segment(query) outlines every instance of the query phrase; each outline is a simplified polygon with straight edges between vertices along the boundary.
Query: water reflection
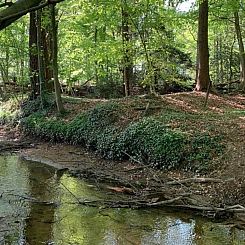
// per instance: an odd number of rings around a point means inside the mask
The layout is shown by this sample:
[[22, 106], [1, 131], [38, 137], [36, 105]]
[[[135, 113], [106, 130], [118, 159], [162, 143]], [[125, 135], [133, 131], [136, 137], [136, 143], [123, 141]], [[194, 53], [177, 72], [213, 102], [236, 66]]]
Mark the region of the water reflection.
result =
[[[57, 174], [56, 170], [50, 167], [35, 163], [22, 161], [14, 156], [0, 157], [0, 166], [1, 166], [0, 177], [0, 244], [23, 244], [36, 245], [40, 244], [75, 245], [126, 245], [130, 244], [145, 245], [187, 245], [191, 244], [202, 245], [210, 244], [214, 245], [219, 244], [245, 244], [245, 232], [235, 229], [212, 223], [202, 219], [194, 218], [189, 215], [172, 214], [162, 210], [144, 210], [112, 209], [94, 208], [77, 205], [77, 201], [71, 193], [82, 199], [94, 199], [105, 198], [106, 194], [87, 183], [71, 177], [66, 174], [62, 175]], [[42, 202], [52, 202], [48, 205]]]
[[55, 211], [56, 207], [55, 205], [58, 194], [56, 186], [59, 180], [54, 178], [55, 174], [55, 170], [47, 167], [39, 166], [34, 167], [31, 164], [27, 165], [29, 173], [29, 192], [32, 198], [35, 198], [35, 200], [49, 203], [37, 203], [33, 201], [30, 202], [30, 209], [28, 217], [26, 220], [25, 234], [25, 238], [26, 242], [30, 245], [46, 244], [53, 239], [52, 231], [53, 229], [53, 224], [55, 221]]

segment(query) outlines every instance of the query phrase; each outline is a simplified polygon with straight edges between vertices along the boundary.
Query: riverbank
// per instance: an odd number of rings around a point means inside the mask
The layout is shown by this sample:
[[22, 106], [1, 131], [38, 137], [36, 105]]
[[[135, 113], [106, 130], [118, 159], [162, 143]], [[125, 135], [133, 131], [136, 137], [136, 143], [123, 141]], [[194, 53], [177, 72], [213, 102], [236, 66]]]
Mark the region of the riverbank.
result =
[[108, 185], [103, 189], [103, 184], [73, 177], [68, 173], [58, 171], [52, 167], [36, 162], [29, 162], [12, 155], [0, 156], [1, 175], [0, 182], [1, 189], [0, 210], [1, 215], [0, 232], [0, 244], [7, 244], [115, 244], [195, 244], [245, 244], [245, 231], [239, 230], [221, 223], [216, 223], [211, 220], [193, 215], [193, 213], [176, 212], [168, 208], [135, 209], [125, 208], [104, 208], [97, 203], [97, 207], [77, 203], [86, 200], [92, 205], [91, 201], [113, 200], [122, 200], [123, 196], [108, 191]]
[[[51, 143], [37, 144], [35, 148], [22, 151], [23, 158], [49, 163], [58, 163], [61, 169], [70, 168], [73, 175], [94, 180], [108, 182], [108, 191], [126, 194], [127, 200], [116, 204], [120, 207], [141, 207], [168, 206], [194, 210], [201, 214], [218, 218], [232, 217], [234, 213], [239, 213], [240, 218], [244, 212], [243, 208], [245, 204], [244, 191], [245, 186], [244, 181], [245, 166], [244, 145], [245, 130], [244, 121], [245, 99], [241, 96], [220, 97], [212, 94], [207, 109], [203, 109], [204, 93], [183, 93], [154, 98], [144, 97], [110, 101], [75, 99], [67, 99], [65, 104], [68, 113], [60, 118], [53, 114], [31, 114], [23, 119], [22, 130], [36, 137], [48, 140], [75, 143], [86, 146], [89, 151], [79, 147], [68, 146]], [[95, 158], [91, 150], [95, 151], [100, 158]], [[86, 159], [88, 155], [94, 160], [89, 163]], [[154, 151], [159, 144], [166, 146]], [[242, 217], [239, 226], [243, 225], [244, 221]], [[101, 156], [108, 159], [103, 160]], [[25, 125], [30, 125], [28, 129]], [[123, 152], [118, 151], [122, 148]]]

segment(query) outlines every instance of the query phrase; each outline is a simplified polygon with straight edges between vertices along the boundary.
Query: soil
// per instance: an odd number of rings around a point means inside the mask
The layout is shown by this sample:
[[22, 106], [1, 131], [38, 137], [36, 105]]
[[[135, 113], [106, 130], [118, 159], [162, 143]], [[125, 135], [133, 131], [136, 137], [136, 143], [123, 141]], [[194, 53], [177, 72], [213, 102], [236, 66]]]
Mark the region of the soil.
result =
[[[153, 104], [150, 100], [151, 105], [154, 109], [153, 113], [158, 114], [158, 108], [167, 108], [171, 107], [172, 110], [181, 111], [185, 114], [196, 114], [204, 118], [207, 113], [214, 112], [219, 118], [210, 117], [205, 121], [202, 120], [196, 121], [186, 118], [184, 126], [182, 121], [175, 120], [168, 122], [174, 127], [185, 127], [186, 130], [203, 130], [207, 127], [212, 126], [214, 134], [218, 133], [225, 136], [226, 151], [222, 157], [213, 160], [216, 166], [215, 171], [201, 175], [199, 173], [180, 171], [162, 171], [145, 166], [138, 162], [133, 161], [117, 162], [104, 160], [83, 148], [64, 144], [54, 144], [31, 139], [33, 147], [28, 149], [22, 149], [19, 155], [28, 160], [42, 162], [56, 167], [59, 169], [69, 169], [70, 173], [81, 178], [87, 178], [96, 182], [99, 181], [106, 183], [105, 188], [112, 192], [121, 193], [128, 195], [129, 200], [136, 199], [148, 204], [153, 203], [165, 204], [164, 200], [170, 200], [187, 195], [184, 199], [180, 198], [177, 203], [173, 202], [171, 206], [193, 209], [207, 216], [226, 218], [234, 217], [232, 212], [218, 212], [218, 209], [227, 211], [226, 207], [232, 208], [235, 204], [241, 206], [234, 206], [242, 209], [234, 216], [239, 217], [239, 222], [236, 221], [236, 226], [244, 228], [245, 222], [244, 214], [245, 212], [245, 182], [244, 178], [245, 170], [245, 97], [241, 95], [225, 96], [210, 95], [207, 109], [203, 108], [205, 93], [184, 93], [174, 94], [158, 97]], [[5, 126], [0, 126], [0, 141], [5, 141], [28, 140], [19, 133], [18, 128], [12, 129]], [[84, 110], [84, 104], [88, 109], [99, 101], [81, 100], [81, 103], [77, 102], [73, 105], [67, 102], [65, 105], [71, 112], [66, 119], [67, 120], [80, 111]], [[141, 108], [136, 109], [134, 100], [126, 99], [120, 101], [129, 107], [128, 117], [121, 121], [121, 123], [137, 118], [142, 112]], [[137, 103], [138, 108], [140, 103], [144, 109], [149, 102], [148, 99], [141, 97]], [[203, 207], [210, 207], [209, 211], [204, 211]], [[166, 184], [172, 181], [178, 184]], [[191, 196], [187, 194], [191, 192]]]

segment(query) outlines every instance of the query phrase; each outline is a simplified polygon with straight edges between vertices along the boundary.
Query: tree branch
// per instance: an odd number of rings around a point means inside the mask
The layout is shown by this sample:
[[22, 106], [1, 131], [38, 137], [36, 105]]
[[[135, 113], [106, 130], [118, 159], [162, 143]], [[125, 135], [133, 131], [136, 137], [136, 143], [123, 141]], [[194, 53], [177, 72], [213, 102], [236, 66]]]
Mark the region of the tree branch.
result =
[[7, 6], [9, 7], [10, 6], [14, 3], [11, 2], [7, 2], [0, 4], [0, 8]]
[[7, 8], [1, 11], [0, 12], [0, 30], [4, 29], [5, 28], [10, 25], [18, 19], [28, 13], [45, 7], [49, 5], [50, 4], [56, 4], [65, 0], [47, 0], [45, 3], [39, 4], [43, 1], [41, 0], [18, 0], [18, 1], [12, 4]]

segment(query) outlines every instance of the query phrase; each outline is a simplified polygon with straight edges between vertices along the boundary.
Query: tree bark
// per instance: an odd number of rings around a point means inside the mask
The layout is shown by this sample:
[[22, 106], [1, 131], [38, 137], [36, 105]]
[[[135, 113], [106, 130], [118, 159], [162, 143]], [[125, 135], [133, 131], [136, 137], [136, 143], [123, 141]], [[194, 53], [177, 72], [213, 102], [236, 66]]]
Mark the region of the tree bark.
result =
[[45, 77], [44, 71], [43, 56], [43, 52], [41, 36], [41, 10], [38, 10], [37, 13], [37, 19], [36, 23], [37, 27], [37, 46], [38, 64], [38, 68], [39, 86], [39, 92], [41, 100], [41, 105], [43, 108], [43, 101], [42, 101], [44, 90], [43, 86]]
[[209, 69], [209, 59], [208, 38], [208, 0], [204, 0], [200, 3], [199, 7], [199, 11], [198, 30], [198, 60], [197, 65], [198, 63], [197, 72], [197, 76], [196, 80], [197, 82], [195, 90], [198, 91], [203, 91], [207, 90], [208, 87], [210, 82]]
[[240, 78], [241, 88], [244, 92], [245, 90], [245, 56], [244, 45], [243, 43], [241, 31], [238, 11], [235, 11], [234, 13], [235, 23], [235, 27], [238, 43], [239, 47], [240, 63]]
[[4, 29], [5, 28], [27, 13], [30, 11], [27, 11], [31, 8], [36, 6], [42, 2], [42, 0], [18, 0], [7, 8], [0, 11], [0, 30]]
[[123, 50], [124, 54], [123, 61], [123, 80], [125, 88], [124, 87], [125, 92], [125, 96], [129, 96], [130, 94], [130, 87], [132, 82], [133, 70], [132, 61], [130, 55], [130, 46], [129, 48], [131, 38], [130, 35], [129, 21], [129, 16], [127, 11], [125, 8], [123, 1], [122, 2], [122, 30]]
[[30, 13], [30, 17], [29, 34], [29, 65], [30, 79], [31, 89], [32, 89], [31, 93], [31, 97], [32, 99], [36, 99], [39, 94], [39, 88], [38, 63], [37, 44], [37, 24], [36, 26], [37, 20], [36, 11]]
[[42, 30], [41, 34], [42, 38], [43, 52], [44, 68], [45, 72], [45, 84], [44, 86], [46, 91], [52, 93], [54, 90], [54, 84], [52, 80], [53, 76], [52, 63], [52, 40], [51, 19], [51, 15], [50, 10], [51, 6], [48, 6], [42, 9]]
[[55, 96], [57, 108], [58, 112], [60, 113], [64, 111], [64, 109], [61, 97], [61, 93], [60, 84], [58, 78], [58, 57], [57, 59], [58, 53], [58, 49], [57, 30], [58, 28], [55, 16], [56, 16], [55, 9], [55, 4], [51, 4], [50, 8], [51, 14], [52, 35], [52, 51], [53, 49], [52, 55], [52, 59], [53, 75], [55, 92]]

